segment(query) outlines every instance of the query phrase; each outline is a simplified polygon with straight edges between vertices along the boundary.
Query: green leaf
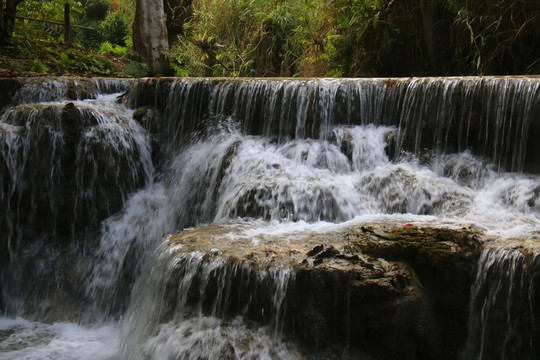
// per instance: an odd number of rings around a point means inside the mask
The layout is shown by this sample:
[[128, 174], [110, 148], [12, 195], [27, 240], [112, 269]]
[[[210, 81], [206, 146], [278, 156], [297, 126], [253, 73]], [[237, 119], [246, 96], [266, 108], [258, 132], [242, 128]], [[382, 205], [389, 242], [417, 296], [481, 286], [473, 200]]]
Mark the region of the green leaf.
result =
[[373, 18], [372, 25], [374, 30], [376, 30], [379, 22], [379, 18], [380, 12], [378, 12]]
[[411, 273], [413, 280], [416, 284], [416, 285], [420, 287], [420, 289], [424, 289], [424, 287], [415, 271], [412, 267], [411, 269]]

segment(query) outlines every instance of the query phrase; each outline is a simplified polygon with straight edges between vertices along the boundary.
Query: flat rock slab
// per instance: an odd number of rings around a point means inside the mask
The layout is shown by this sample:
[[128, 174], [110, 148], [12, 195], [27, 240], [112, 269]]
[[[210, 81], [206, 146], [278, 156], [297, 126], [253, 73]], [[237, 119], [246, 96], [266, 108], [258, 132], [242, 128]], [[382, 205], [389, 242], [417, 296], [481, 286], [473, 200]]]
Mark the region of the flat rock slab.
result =
[[182, 252], [201, 251], [223, 256], [230, 256], [247, 261], [255, 266], [288, 266], [294, 268], [326, 267], [344, 263], [352, 267], [361, 267], [368, 263], [375, 263], [382, 259], [401, 260], [410, 255], [425, 255], [432, 258], [477, 257], [482, 239], [486, 239], [479, 230], [469, 227], [458, 229], [439, 228], [406, 224], [358, 224], [344, 228], [330, 227], [319, 230], [304, 230], [286, 229], [275, 231], [262, 229], [258, 231], [255, 224], [247, 222], [216, 224], [186, 229], [169, 237], [169, 243]]

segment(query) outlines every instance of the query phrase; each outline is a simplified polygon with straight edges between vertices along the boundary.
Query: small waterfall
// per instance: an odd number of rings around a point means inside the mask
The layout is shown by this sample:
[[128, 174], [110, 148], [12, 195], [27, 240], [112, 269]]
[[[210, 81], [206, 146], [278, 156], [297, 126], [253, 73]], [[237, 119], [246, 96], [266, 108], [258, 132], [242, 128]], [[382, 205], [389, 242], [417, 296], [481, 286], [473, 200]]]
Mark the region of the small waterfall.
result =
[[96, 99], [99, 95], [108, 94], [122, 93], [129, 89], [130, 82], [125, 80], [106, 79], [102, 78], [90, 79], [62, 77], [54, 78], [30, 78], [22, 80], [20, 88], [16, 91], [11, 100], [11, 104], [26, 104], [61, 101], [66, 99], [75, 100]]
[[124, 308], [132, 284], [138, 275], [147, 255], [151, 253], [162, 237], [184, 227], [212, 221], [214, 216], [217, 193], [225, 169], [230, 161], [239, 140], [239, 134], [222, 133], [217, 134], [194, 144], [178, 155], [161, 177], [161, 181], [156, 182], [134, 194], [126, 203], [123, 212], [104, 221], [101, 230], [101, 241], [97, 253], [97, 260], [93, 267], [88, 286], [88, 293], [101, 300], [107, 312]]
[[540, 334], [538, 328], [540, 312], [537, 308], [540, 297], [540, 253], [532, 253], [518, 245], [514, 251], [503, 248], [487, 248], [483, 253], [480, 260], [477, 275], [472, 291], [470, 310], [469, 332], [463, 359], [536, 359], [540, 350], [539, 346]]
[[364, 79], [333, 80], [329, 79], [297, 80], [151, 79], [134, 84], [125, 101], [131, 108], [150, 107], [157, 111], [154, 131], [158, 135], [162, 155], [170, 154], [177, 144], [197, 128], [200, 120], [218, 115], [235, 117], [241, 124], [241, 130], [246, 134], [277, 138], [280, 143], [293, 139], [328, 139], [335, 125], [360, 125], [395, 126], [398, 130], [398, 139], [395, 149], [396, 157], [406, 150], [418, 155], [429, 149], [439, 153], [454, 153], [468, 151], [484, 157], [502, 169], [519, 172], [526, 170], [539, 172], [535, 156], [540, 150], [529, 137], [530, 132], [538, 134], [540, 130], [535, 120], [540, 112], [540, 80], [533, 78], [499, 77], [477, 78]]
[[[150, 181], [153, 173], [148, 142], [142, 128], [130, 117], [131, 113], [122, 105], [114, 103], [115, 97], [108, 95], [91, 100], [71, 102], [42, 102], [14, 106], [6, 111], [0, 119], [0, 170], [2, 174], [0, 181], [0, 209], [4, 215], [0, 221], [1, 238], [0, 243], [5, 258], [2, 262], [2, 297], [5, 303], [5, 311], [10, 314], [20, 314], [24, 311], [22, 295], [32, 302], [41, 302], [48, 294], [65, 285], [77, 287], [81, 270], [76, 270], [79, 256], [74, 254], [86, 252], [102, 220], [119, 209], [130, 192]], [[66, 278], [66, 270], [74, 266], [72, 278]], [[52, 97], [63, 91], [59, 90]]]
[[[289, 284], [294, 281], [294, 272], [283, 268], [254, 269], [245, 263], [237, 260], [199, 252], [181, 253], [181, 245], [171, 245], [167, 239], [157, 249], [154, 258], [134, 289], [133, 300], [123, 320], [121, 354], [126, 359], [196, 358], [253, 359], [267, 358], [278, 359], [293, 359], [297, 357], [293, 349], [287, 349], [286, 345], [280, 343], [281, 325], [286, 312], [284, 301]], [[246, 320], [267, 323], [271, 328], [252, 328]]]

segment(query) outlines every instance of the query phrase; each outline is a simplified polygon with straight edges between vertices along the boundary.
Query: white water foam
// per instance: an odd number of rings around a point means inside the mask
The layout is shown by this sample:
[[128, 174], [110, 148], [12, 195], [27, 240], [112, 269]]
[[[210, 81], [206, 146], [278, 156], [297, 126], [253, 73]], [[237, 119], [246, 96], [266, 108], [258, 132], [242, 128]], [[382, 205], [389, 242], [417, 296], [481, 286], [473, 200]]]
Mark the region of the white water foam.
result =
[[0, 359], [7, 360], [46, 360], [114, 360], [118, 359], [119, 333], [118, 327], [111, 325], [96, 327], [87, 327], [71, 323], [59, 323], [47, 324], [29, 321], [21, 318], [12, 319], [0, 318]]
[[180, 322], [173, 322], [160, 325], [155, 335], [147, 339], [138, 358], [157, 360], [170, 358], [195, 360], [200, 359], [235, 359], [258, 360], [275, 360], [279, 359], [288, 360], [300, 359], [301, 357], [296, 351], [293, 345], [277, 341], [270, 335], [268, 328], [259, 326], [252, 328], [248, 327], [240, 316], [229, 322], [213, 317], [205, 317], [188, 318]]
[[[153, 249], [163, 236], [188, 226], [250, 219], [246, 231], [251, 235], [269, 233], [277, 234], [312, 231], [317, 232], [362, 222], [401, 222], [456, 227], [472, 224], [491, 235], [516, 238], [534, 236], [540, 228], [540, 181], [538, 176], [496, 172], [480, 160], [467, 153], [437, 156], [426, 162], [407, 155], [391, 161], [384, 151], [393, 128], [370, 125], [335, 129], [335, 141], [293, 140], [280, 144], [264, 138], [243, 135], [230, 126], [223, 126], [219, 132], [195, 142], [176, 157], [162, 176], [162, 180], [137, 193], [126, 203], [124, 212], [104, 222], [100, 254], [101, 261], [95, 266], [90, 289], [113, 289], [122, 272], [129, 252], [135, 250], [139, 264], [149, 249]], [[350, 158], [342, 152], [342, 145], [349, 140], [351, 145]]]
[[[165, 358], [186, 359], [298, 359], [294, 346], [281, 342], [282, 326], [286, 311], [284, 301], [289, 283], [294, 280], [294, 274], [291, 270], [280, 267], [256, 270], [240, 262], [230, 262], [223, 258], [210, 258], [199, 252], [179, 253], [165, 240], [155, 251], [133, 291], [131, 304], [122, 321], [120, 351], [123, 359], [161, 359]], [[243, 315], [254, 311], [261, 316], [269, 317], [270, 326], [261, 327], [243, 319]], [[258, 292], [264, 292], [269, 298], [260, 303]], [[230, 307], [236, 301], [240, 302]]]

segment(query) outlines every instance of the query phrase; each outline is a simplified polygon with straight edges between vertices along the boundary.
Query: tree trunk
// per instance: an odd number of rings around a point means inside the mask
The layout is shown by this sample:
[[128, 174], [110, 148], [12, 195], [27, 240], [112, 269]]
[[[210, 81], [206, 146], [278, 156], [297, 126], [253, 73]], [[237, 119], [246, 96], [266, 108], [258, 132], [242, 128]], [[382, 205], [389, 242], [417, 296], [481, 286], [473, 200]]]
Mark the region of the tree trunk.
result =
[[430, 67], [430, 74], [433, 75], [438, 69], [440, 72], [440, 63], [439, 50], [437, 42], [438, 41], [437, 37], [435, 24], [436, 10], [436, 4], [435, 0], [421, 0], [420, 3], [422, 15], [425, 42], [427, 47]]
[[[2, 0], [0, 2], [0, 31], [3, 31], [4, 25], [4, 1]], [[0, 40], [1, 42], [1, 38]], [[3, 36], [2, 37], [3, 39]]]
[[135, 18], [133, 26], [133, 45], [134, 49], [149, 66], [151, 73], [155, 75], [164, 75], [169, 73], [169, 64], [166, 55], [169, 49], [167, 31], [165, 24], [163, 0], [137, 0]]
[[[23, 0], [7, 0], [0, 2], [1, 6], [0, 17], [0, 46], [2, 46], [10, 43], [15, 25], [16, 7]], [[6, 4], [4, 8], [4, 3]]]

